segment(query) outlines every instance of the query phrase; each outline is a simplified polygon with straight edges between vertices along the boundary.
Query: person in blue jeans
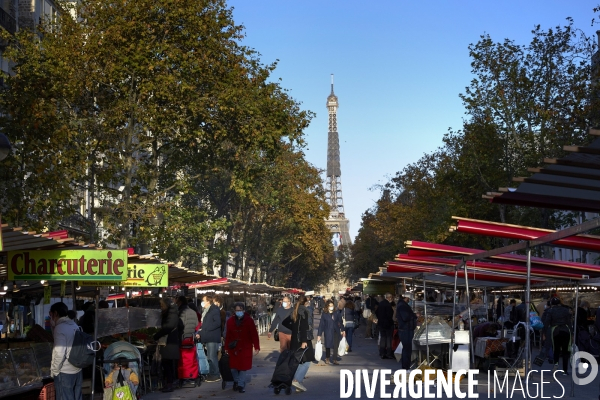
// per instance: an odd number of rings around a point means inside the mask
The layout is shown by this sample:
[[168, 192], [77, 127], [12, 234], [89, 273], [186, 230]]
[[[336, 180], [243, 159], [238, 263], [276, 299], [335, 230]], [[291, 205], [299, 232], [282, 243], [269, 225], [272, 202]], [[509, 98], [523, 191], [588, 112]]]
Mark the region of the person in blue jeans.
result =
[[52, 305], [49, 312], [50, 322], [53, 329], [54, 346], [53, 346], [51, 366], [51, 375], [54, 379], [56, 398], [63, 400], [82, 400], [82, 375], [81, 368], [74, 367], [68, 360], [72, 348], [75, 332], [79, 328], [75, 322], [68, 317], [68, 307], [62, 302], [57, 302]]
[[348, 345], [348, 352], [352, 352], [353, 336], [355, 325], [355, 320], [356, 316], [354, 303], [350, 299], [345, 304], [344, 308], [342, 311], [342, 317], [344, 328], [345, 335]]
[[310, 318], [309, 311], [304, 304], [307, 302], [306, 296], [300, 295], [290, 316], [285, 319], [282, 324], [291, 330], [290, 350], [294, 352], [301, 352], [303, 356], [294, 376], [292, 384], [298, 392], [303, 392], [308, 390], [302, 383], [309, 368], [311, 363], [315, 361], [314, 352], [311, 339], [312, 335], [312, 328], [309, 322]]
[[202, 299], [202, 323], [201, 328], [197, 335], [201, 342], [207, 348], [207, 356], [209, 367], [209, 373], [206, 378], [206, 382], [217, 382], [221, 380], [218, 365], [218, 348], [221, 343], [221, 314], [219, 309], [213, 302], [213, 297], [209, 295], [205, 295]]

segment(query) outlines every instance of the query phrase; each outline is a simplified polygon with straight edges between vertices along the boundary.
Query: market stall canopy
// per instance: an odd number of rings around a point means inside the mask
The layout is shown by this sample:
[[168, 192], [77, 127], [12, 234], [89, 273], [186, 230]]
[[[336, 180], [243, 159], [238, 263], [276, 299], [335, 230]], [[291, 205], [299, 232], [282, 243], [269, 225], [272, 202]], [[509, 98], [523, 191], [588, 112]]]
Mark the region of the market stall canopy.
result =
[[[545, 166], [541, 168], [529, 168], [528, 171], [534, 173], [529, 177], [522, 177], [514, 178], [513, 181], [522, 183], [516, 188], [499, 188], [499, 192], [489, 192], [482, 196], [496, 204], [506, 204], [565, 210], [592, 212], [600, 212], [600, 138], [596, 138], [592, 143], [586, 146], [563, 146], [564, 150], [571, 153], [561, 158], [544, 159]], [[600, 130], [590, 129], [589, 133], [595, 137], [600, 136]]]
[[[387, 272], [390, 273], [394, 272], [399, 273], [413, 272], [440, 275], [451, 277], [454, 277], [454, 269], [449, 270], [447, 266], [442, 264], [432, 265], [411, 265], [395, 262], [387, 262]], [[518, 275], [500, 270], [496, 272], [482, 272], [478, 270], [473, 270], [472, 268], [468, 268], [468, 276], [469, 280], [476, 280], [499, 283], [500, 284], [523, 284], [527, 282], [526, 277]], [[463, 269], [459, 269], [456, 275], [460, 278], [465, 278], [465, 273]], [[543, 279], [532, 279], [532, 281], [541, 282]]]
[[222, 290], [241, 291], [245, 291], [253, 293], [290, 293], [294, 294], [303, 293], [300, 289], [294, 289], [272, 286], [265, 283], [251, 283], [237, 279], [224, 277], [225, 278], [220, 278], [193, 283], [186, 286], [191, 289], [207, 290], [219, 288]]
[[[437, 286], [451, 288], [454, 283], [454, 273], [437, 273], [435, 269], [420, 269], [416, 268], [409, 270], [394, 272], [388, 268], [382, 267], [379, 272], [370, 274], [367, 280], [372, 281], [392, 281], [397, 282], [406, 279], [416, 279], [421, 280], [425, 279], [427, 282]], [[482, 274], [469, 275], [475, 279], [469, 280], [469, 286], [476, 288], [497, 288], [508, 287], [516, 284], [511, 282], [503, 282], [484, 280]], [[464, 271], [457, 276], [464, 279]]]
[[[457, 257], [474, 255], [480, 253], [484, 253], [485, 250], [476, 249], [424, 242], [416, 241], [407, 241], [405, 244], [408, 249], [408, 256], [425, 257], [437, 257], [441, 256], [450, 257]], [[600, 266], [591, 264], [555, 260], [538, 257], [531, 257], [532, 266], [547, 268], [552, 271], [558, 271], [566, 273], [573, 273], [582, 275], [579, 279], [586, 279], [590, 277], [600, 277]], [[527, 259], [525, 255], [509, 254], [500, 254], [489, 257], [490, 260], [505, 263], [512, 263], [524, 265]]]
[[[450, 227], [450, 231], [454, 231], [466, 233], [520, 240], [534, 240], [550, 233], [556, 232], [555, 230], [545, 229], [516, 225], [494, 222], [466, 218], [453, 216], [452, 218], [457, 221], [456, 226]], [[585, 250], [600, 252], [600, 236], [592, 235], [580, 234], [557, 240], [549, 243], [549, 245], [574, 249]]]
[[[2, 236], [3, 248], [0, 253], [6, 261], [7, 252], [11, 251], [32, 250], [47, 250], [76, 248], [87, 249], [94, 249], [95, 245], [88, 245], [68, 237], [68, 232], [64, 230], [40, 233], [33, 231], [27, 231], [20, 227], [10, 227], [6, 224], [2, 224], [1, 232]], [[4, 281], [8, 280], [8, 272], [6, 262], [0, 264], [0, 281]]]

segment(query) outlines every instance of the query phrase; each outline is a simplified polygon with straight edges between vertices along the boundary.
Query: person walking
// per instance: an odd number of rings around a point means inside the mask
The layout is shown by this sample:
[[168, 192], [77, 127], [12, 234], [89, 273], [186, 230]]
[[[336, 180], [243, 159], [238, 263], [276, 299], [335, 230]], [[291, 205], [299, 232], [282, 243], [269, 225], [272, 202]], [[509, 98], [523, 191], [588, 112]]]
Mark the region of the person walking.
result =
[[206, 382], [217, 382], [221, 380], [218, 365], [218, 348], [221, 343], [222, 334], [221, 327], [221, 314], [218, 306], [213, 303], [213, 298], [209, 295], [205, 295], [202, 299], [202, 323], [201, 328], [197, 336], [202, 344], [206, 347], [209, 366], [209, 373], [206, 378]]
[[554, 371], [558, 370], [558, 364], [559, 358], [562, 354], [563, 360], [563, 375], [567, 375], [571, 343], [571, 312], [569, 308], [563, 306], [560, 299], [554, 296], [551, 300], [551, 307], [546, 316], [544, 330], [548, 332], [553, 345], [554, 365]]
[[[326, 349], [326, 353], [325, 364], [333, 363], [333, 364], [338, 365], [337, 356], [337, 346], [335, 346], [335, 336], [341, 334], [345, 336], [342, 325], [341, 316], [335, 309], [333, 302], [334, 301], [328, 300], [325, 305], [323, 313], [320, 320], [317, 336], [317, 341], [320, 341], [322, 336], [325, 335], [325, 340], [324, 344]], [[333, 352], [330, 351], [333, 347]]]
[[223, 296], [219, 295], [215, 295], [212, 301], [213, 304], [219, 309], [221, 321], [221, 337], [224, 337], [223, 332], [225, 327], [226, 317], [226, 312], [224, 308], [224, 300]]
[[290, 348], [292, 352], [304, 352], [294, 376], [292, 384], [298, 392], [303, 392], [308, 389], [302, 383], [310, 366], [311, 362], [316, 361], [314, 355], [314, 350], [312, 344], [312, 327], [310, 323], [311, 316], [311, 312], [305, 304], [309, 303], [305, 296], [300, 296], [290, 316], [282, 322], [292, 331], [291, 335]]
[[416, 315], [410, 306], [410, 297], [405, 297], [399, 301], [396, 307], [396, 319], [397, 319], [399, 335], [402, 346], [401, 367], [406, 370], [410, 369], [411, 363], [412, 349], [414, 333], [416, 327], [417, 317]]
[[[183, 327], [182, 338], [182, 344], [186, 345], [187, 344], [193, 346], [196, 329], [198, 325], [198, 318], [196, 312], [189, 307], [187, 299], [183, 296], [179, 296], [176, 301], [176, 304], [178, 308], [179, 318], [181, 319]], [[195, 387], [195, 379], [187, 378], [180, 378], [182, 379], [181, 383], [182, 387]], [[179, 359], [183, 359], [183, 353]], [[182, 353], [182, 349], [180, 347], [180, 353]]]
[[394, 359], [392, 345], [394, 323], [393, 318], [393, 310], [390, 302], [392, 299], [391, 293], [386, 293], [383, 300], [379, 304], [375, 313], [380, 334], [379, 352], [381, 359]]
[[254, 350], [254, 356], [258, 355], [260, 348], [259, 336], [254, 321], [249, 314], [244, 311], [244, 303], [238, 301], [235, 305], [235, 316], [227, 321], [225, 344], [224, 348], [230, 356], [230, 366], [234, 380], [234, 390], [244, 394], [245, 388], [246, 372], [252, 368], [253, 348]]
[[181, 335], [184, 329], [183, 322], [179, 317], [178, 306], [172, 302], [170, 298], [162, 298], [160, 302], [161, 312], [161, 327], [159, 331], [155, 333], [153, 337], [158, 343], [162, 360], [161, 363], [163, 371], [163, 387], [162, 392], [173, 392], [175, 379], [177, 375], [177, 367], [178, 361], [181, 357], [180, 353]]
[[51, 305], [49, 313], [50, 323], [54, 327], [53, 334], [54, 342], [51, 363], [51, 375], [54, 379], [57, 399], [74, 400], [82, 400], [82, 376], [81, 369], [74, 366], [68, 361], [72, 347], [76, 329], [79, 329], [76, 323], [68, 315], [68, 307], [62, 302], [58, 302]]
[[355, 312], [355, 306], [352, 301], [348, 300], [345, 304], [344, 308], [341, 313], [342, 317], [343, 326], [345, 334], [346, 339], [348, 344], [348, 352], [352, 352], [353, 337], [355, 326], [356, 313]]
[[279, 338], [280, 346], [280, 352], [290, 348], [291, 332], [287, 327], [283, 326], [282, 322], [291, 315], [292, 309], [291, 305], [290, 298], [286, 296], [283, 300], [281, 307], [276, 308], [275, 312], [275, 316], [272, 321], [268, 334], [268, 338], [270, 338], [274, 330], [277, 329]]

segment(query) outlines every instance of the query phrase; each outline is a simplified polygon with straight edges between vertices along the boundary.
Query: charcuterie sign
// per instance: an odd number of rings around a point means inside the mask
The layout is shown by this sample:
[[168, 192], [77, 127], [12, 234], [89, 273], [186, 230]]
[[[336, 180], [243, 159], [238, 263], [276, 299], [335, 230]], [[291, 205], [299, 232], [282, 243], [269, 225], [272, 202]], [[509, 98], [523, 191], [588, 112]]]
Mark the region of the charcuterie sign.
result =
[[16, 251], [8, 252], [8, 280], [33, 280], [37, 279], [58, 280], [74, 280], [81, 281], [86, 280], [121, 281], [127, 278], [127, 250], [50, 250], [42, 251]]
[[128, 267], [126, 280], [119, 282], [108, 282], [99, 280], [87, 281], [81, 281], [79, 285], [86, 286], [112, 286], [135, 287], [168, 287], [168, 265], [164, 264], [129, 264]]

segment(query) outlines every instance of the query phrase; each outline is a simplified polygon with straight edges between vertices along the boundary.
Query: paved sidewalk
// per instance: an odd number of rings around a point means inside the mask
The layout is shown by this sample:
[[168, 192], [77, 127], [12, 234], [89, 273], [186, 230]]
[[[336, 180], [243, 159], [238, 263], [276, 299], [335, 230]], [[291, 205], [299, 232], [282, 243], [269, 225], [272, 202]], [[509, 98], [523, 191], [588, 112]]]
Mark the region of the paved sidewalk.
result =
[[[358, 369], [366, 369], [370, 371], [382, 369], [396, 370], [401, 365], [394, 360], [381, 360], [378, 353], [377, 340], [364, 339], [364, 325], [355, 332], [353, 352], [343, 357], [339, 366], [311, 364], [304, 384], [308, 390], [302, 394], [294, 392], [293, 396], [301, 396], [307, 399], [312, 398], [328, 400], [340, 398], [340, 369], [349, 369], [354, 373]], [[268, 387], [279, 352], [279, 343], [264, 335], [260, 337], [262, 351], [254, 358], [253, 368], [249, 371], [245, 394], [232, 391], [232, 383], [227, 383], [225, 391], [221, 387], [221, 382], [204, 383], [199, 387], [191, 389], [179, 389], [172, 393], [155, 392], [144, 395], [143, 400], [174, 399], [189, 399], [208, 398], [212, 399], [251, 398], [269, 398], [286, 395], [282, 393], [276, 396]], [[540, 373], [532, 374], [529, 384], [531, 398], [526, 391], [521, 391], [519, 383], [513, 376], [508, 380], [508, 387], [501, 393], [488, 395], [487, 372], [478, 375], [479, 384], [477, 390], [480, 399], [517, 399], [542, 398], [540, 391]], [[571, 376], [556, 375], [561, 385], [553, 379], [551, 374], [547, 372], [544, 376], [543, 398], [571, 398]], [[596, 378], [593, 382], [585, 386], [575, 386], [575, 397], [582, 400], [597, 400], [599, 393], [600, 376]], [[380, 399], [380, 388], [378, 384], [373, 398]], [[363, 385], [360, 398], [368, 399]], [[465, 378], [460, 390], [467, 392], [466, 379]], [[392, 394], [394, 387], [389, 386], [386, 393]], [[319, 314], [315, 318], [315, 325], [318, 326]], [[551, 369], [550, 365], [546, 363], [542, 368]], [[353, 392], [349, 398], [356, 398]], [[439, 397], [434, 398], [449, 399], [445, 396]], [[434, 387], [431, 392], [437, 393]], [[522, 383], [525, 388], [524, 378]], [[412, 398], [407, 394], [406, 398]]]

